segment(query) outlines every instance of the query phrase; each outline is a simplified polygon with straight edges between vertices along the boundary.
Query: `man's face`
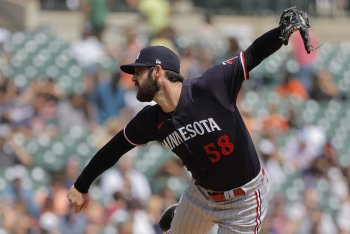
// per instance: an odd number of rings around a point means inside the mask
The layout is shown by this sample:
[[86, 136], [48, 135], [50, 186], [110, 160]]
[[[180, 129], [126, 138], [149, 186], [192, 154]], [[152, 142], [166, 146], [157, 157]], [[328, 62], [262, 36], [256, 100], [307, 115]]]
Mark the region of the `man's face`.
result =
[[135, 69], [135, 73], [132, 79], [134, 82], [136, 87], [138, 87], [137, 98], [139, 101], [144, 102], [148, 102], [152, 101], [159, 88], [156, 80], [154, 80], [152, 76], [154, 68], [140, 67], [136, 67]]

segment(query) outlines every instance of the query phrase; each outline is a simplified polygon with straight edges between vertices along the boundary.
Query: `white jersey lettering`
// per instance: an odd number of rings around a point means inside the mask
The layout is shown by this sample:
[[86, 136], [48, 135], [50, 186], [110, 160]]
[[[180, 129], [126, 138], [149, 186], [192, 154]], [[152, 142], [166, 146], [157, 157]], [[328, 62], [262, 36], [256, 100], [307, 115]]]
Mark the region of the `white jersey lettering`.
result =
[[189, 123], [186, 127], [186, 130], [190, 133], [190, 137], [192, 138], [196, 136], [196, 133], [193, 129], [192, 125], [190, 124]]
[[193, 125], [195, 130], [197, 134], [202, 135], [205, 133], [204, 129], [199, 122], [194, 122]]
[[207, 131], [208, 132], [210, 133], [212, 131], [207, 124], [208, 120], [202, 120], [200, 121], [199, 121], [205, 128]]
[[188, 124], [184, 127], [181, 127], [176, 130], [167, 136], [162, 142], [163, 145], [168, 148], [172, 150], [184, 142], [185, 142], [199, 135], [203, 135], [207, 133], [210, 133], [214, 131], [221, 131], [221, 129], [218, 124], [217, 124], [213, 118], [209, 118], [207, 119], [193, 122], [192, 124]]
[[210, 124], [210, 126], [213, 132], [214, 130], [215, 129], [218, 131], [222, 130], [221, 129], [214, 120], [213, 118], [209, 118], [208, 120]]
[[184, 141], [186, 141], [190, 139], [190, 136], [187, 136], [187, 130], [186, 132], [185, 127], [182, 127], [177, 130], [181, 133], [180, 134]]

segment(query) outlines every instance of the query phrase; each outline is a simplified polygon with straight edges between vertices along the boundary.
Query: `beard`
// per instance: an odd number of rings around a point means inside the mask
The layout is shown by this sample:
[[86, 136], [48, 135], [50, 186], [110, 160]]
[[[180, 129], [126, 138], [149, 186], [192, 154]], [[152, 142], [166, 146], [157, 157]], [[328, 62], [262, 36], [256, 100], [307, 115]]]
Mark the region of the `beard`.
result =
[[138, 88], [137, 97], [136, 95], [138, 101], [143, 102], [148, 102], [152, 101], [156, 93], [158, 92], [159, 88], [156, 81], [152, 79], [151, 74], [153, 70], [152, 68], [148, 73], [147, 75], [147, 79], [141, 84], [139, 84]]

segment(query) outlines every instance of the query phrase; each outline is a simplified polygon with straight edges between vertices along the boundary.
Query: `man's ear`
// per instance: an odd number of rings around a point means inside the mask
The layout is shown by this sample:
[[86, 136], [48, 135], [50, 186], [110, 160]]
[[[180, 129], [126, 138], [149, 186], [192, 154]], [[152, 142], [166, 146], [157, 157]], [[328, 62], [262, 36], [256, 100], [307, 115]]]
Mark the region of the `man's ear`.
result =
[[164, 72], [164, 71], [160, 65], [156, 65], [158, 66], [155, 66], [154, 70], [155, 78], [158, 79], [161, 77]]
[[155, 68], [156, 71], [158, 72], [162, 70], [163, 70], [161, 66], [162, 65], [156, 65]]

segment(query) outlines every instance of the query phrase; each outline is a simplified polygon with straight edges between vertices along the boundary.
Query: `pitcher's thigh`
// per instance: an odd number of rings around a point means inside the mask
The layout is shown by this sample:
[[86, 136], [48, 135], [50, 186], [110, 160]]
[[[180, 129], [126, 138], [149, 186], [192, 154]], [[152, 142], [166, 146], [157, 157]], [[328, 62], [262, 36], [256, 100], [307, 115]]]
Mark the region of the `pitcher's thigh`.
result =
[[259, 233], [263, 219], [265, 218], [268, 206], [268, 192], [261, 190], [257, 190], [242, 201], [242, 204], [238, 206], [239, 210], [233, 211], [231, 215], [231, 219], [227, 217], [226, 221], [219, 224], [218, 234], [255, 234]]
[[211, 229], [214, 224], [206, 218], [205, 213], [207, 213], [202, 211], [187, 199], [183, 198], [180, 202], [176, 210], [174, 218], [171, 224], [170, 234], [206, 234]]

